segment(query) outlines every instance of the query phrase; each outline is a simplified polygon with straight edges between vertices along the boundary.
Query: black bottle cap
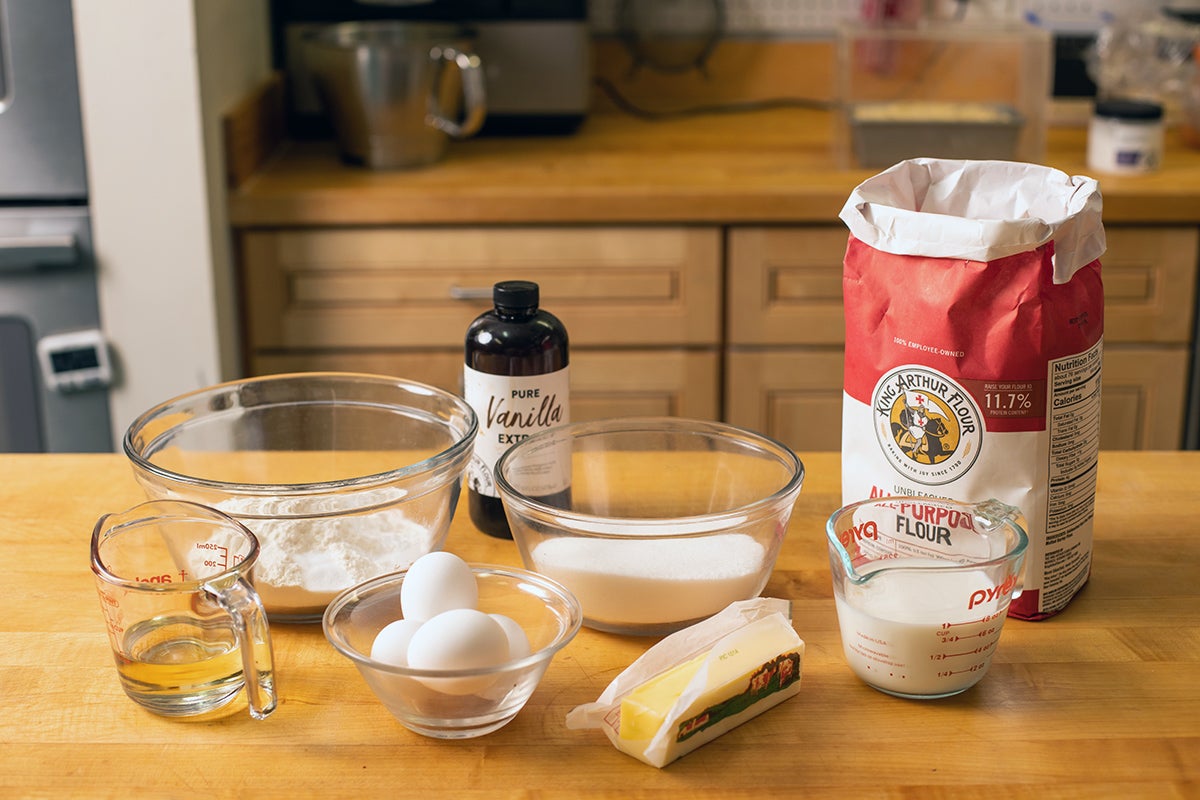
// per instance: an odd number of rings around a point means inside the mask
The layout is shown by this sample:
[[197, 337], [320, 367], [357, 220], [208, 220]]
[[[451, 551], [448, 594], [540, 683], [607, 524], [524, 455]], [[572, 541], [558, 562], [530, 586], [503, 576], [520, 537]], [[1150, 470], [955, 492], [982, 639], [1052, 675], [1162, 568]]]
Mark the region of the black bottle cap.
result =
[[1161, 120], [1164, 115], [1163, 106], [1156, 102], [1124, 99], [1097, 100], [1094, 109], [1096, 116], [1110, 118], [1138, 121], [1154, 121]]
[[495, 283], [493, 290], [493, 301], [495, 306], [498, 310], [511, 311], [528, 311], [537, 310], [539, 303], [539, 284], [529, 281], [514, 280]]

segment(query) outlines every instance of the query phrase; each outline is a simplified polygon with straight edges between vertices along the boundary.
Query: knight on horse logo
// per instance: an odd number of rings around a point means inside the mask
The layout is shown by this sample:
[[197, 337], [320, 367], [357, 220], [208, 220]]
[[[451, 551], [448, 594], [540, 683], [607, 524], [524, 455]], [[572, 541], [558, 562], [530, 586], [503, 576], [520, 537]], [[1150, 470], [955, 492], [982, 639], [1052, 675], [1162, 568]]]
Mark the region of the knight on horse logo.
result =
[[899, 410], [898, 421], [892, 423], [893, 435], [901, 449], [915, 461], [932, 464], [942, 461], [947, 454], [942, 441], [952, 433], [945, 414], [941, 413], [936, 403], [927, 392], [909, 390], [904, 393], [904, 406]]
[[949, 482], [968, 469], [978, 456], [983, 431], [981, 416], [972, 396], [948, 376], [926, 367], [907, 365], [893, 370], [882, 377], [874, 389], [872, 404], [879, 421], [876, 431], [880, 445], [897, 471], [919, 482], [935, 485]]

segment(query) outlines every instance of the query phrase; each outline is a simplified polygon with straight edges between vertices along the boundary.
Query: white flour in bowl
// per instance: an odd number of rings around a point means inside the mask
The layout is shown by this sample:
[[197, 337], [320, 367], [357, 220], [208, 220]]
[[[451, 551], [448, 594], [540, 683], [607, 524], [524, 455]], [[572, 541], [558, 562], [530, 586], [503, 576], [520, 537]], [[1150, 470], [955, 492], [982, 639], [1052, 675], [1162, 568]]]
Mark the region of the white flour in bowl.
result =
[[235, 516], [256, 534], [260, 542], [260, 555], [253, 572], [253, 581], [268, 614], [318, 614], [341, 591], [375, 576], [405, 568], [418, 558], [433, 549], [436, 543], [435, 526], [420, 525], [398, 510], [384, 510], [357, 516], [324, 516], [274, 519], [254, 517], [280, 513], [322, 513], [320, 501], [310, 500], [306, 505], [295, 499], [248, 498], [222, 503], [221, 510]]
[[378, 575], [405, 568], [434, 547], [433, 534], [400, 515], [386, 513], [359, 518], [326, 518], [291, 520], [247, 520], [246, 524], [259, 536], [262, 545], [259, 559], [254, 570], [254, 584], [269, 612], [293, 613], [307, 609], [322, 609], [338, 592]]
[[726, 607], [729, 603], [756, 596], [764, 579], [765, 548], [753, 537], [743, 534], [722, 534], [700, 538], [629, 540], [574, 538], [553, 538], [538, 543], [531, 554], [535, 570], [562, 583], [577, 596], [586, 619], [603, 624], [649, 625], [673, 623], [708, 616]]

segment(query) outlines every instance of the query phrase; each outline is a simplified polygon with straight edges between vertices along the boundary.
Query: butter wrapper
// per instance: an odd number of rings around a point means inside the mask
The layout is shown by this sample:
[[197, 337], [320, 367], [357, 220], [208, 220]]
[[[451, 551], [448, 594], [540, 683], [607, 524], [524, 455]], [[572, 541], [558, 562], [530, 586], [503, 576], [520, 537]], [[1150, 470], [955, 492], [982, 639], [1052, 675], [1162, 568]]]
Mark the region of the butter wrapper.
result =
[[798, 693], [805, 645], [790, 624], [790, 602], [774, 597], [735, 602], [716, 615], [669, 636], [649, 649], [611, 682], [596, 702], [577, 706], [567, 715], [566, 724], [569, 729], [601, 728], [616, 748], [650, 765], [661, 768]]

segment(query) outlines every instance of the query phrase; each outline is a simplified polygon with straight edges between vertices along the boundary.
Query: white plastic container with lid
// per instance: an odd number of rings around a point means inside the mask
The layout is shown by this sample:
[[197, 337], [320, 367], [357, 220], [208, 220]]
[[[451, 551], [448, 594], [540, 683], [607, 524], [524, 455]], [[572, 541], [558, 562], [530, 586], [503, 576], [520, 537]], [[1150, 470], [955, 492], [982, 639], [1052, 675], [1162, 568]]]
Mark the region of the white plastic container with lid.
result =
[[1163, 109], [1160, 104], [1147, 101], [1115, 99], [1097, 101], [1089, 127], [1087, 151], [1087, 160], [1090, 169], [1100, 172], [1115, 173], [1145, 173], [1157, 169], [1162, 159], [1164, 135]]

